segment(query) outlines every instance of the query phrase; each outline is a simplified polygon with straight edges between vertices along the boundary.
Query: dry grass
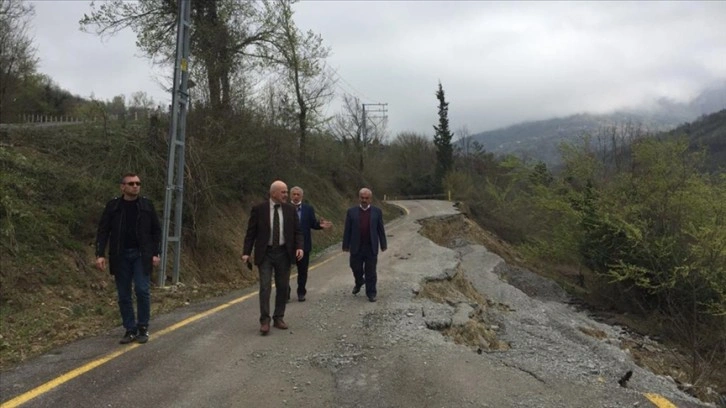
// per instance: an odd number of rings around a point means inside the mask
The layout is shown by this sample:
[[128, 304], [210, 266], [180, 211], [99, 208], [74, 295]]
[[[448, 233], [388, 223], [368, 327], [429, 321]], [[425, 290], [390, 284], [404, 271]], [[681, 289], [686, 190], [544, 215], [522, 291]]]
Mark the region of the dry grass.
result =
[[[72, 341], [105, 333], [120, 325], [120, 320], [113, 282], [109, 276], [109, 281], [100, 281], [95, 289], [70, 286], [56, 287], [42, 286], [32, 293], [26, 293], [3, 307], [2, 320], [2, 334], [0, 334], [0, 369], [6, 369], [29, 358], [35, 357]], [[163, 289], [152, 288], [152, 317], [198, 301], [222, 295], [251, 285], [252, 281], [240, 280], [234, 283], [223, 283], [169, 286]], [[17, 310], [11, 309], [16, 303], [33, 304], [36, 306]], [[123, 333], [119, 330], [119, 338]]]
[[578, 329], [583, 333], [591, 337], [598, 339], [603, 339], [607, 337], [607, 335], [604, 331], [597, 329], [586, 327], [579, 326]]
[[419, 296], [425, 297], [439, 303], [445, 303], [454, 304], [463, 301], [471, 302], [481, 305], [486, 305], [486, 299], [472, 286], [470, 282], [461, 271], [457, 271], [451, 279], [445, 280], [430, 280], [424, 283], [419, 293]]
[[442, 331], [443, 334], [451, 338], [455, 343], [465, 345], [474, 348], [479, 352], [484, 351], [505, 351], [510, 349], [510, 345], [498, 339], [495, 331], [491, 330], [482, 322], [472, 319], [462, 326], [450, 327]]

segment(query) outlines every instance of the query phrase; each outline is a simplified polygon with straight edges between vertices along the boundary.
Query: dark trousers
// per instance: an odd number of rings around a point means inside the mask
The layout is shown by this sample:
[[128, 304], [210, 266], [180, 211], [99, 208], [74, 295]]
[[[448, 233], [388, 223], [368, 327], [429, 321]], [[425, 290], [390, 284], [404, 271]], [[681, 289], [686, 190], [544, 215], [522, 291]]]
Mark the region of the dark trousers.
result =
[[356, 254], [350, 253], [350, 264], [355, 280], [355, 285], [359, 286], [365, 284], [366, 294], [369, 298], [377, 295], [376, 285], [377, 281], [377, 274], [376, 270], [377, 260], [377, 255], [375, 254], [370, 246], [362, 246]]
[[303, 256], [300, 260], [296, 262], [297, 270], [297, 292], [298, 296], [306, 296], [306, 284], [308, 277], [309, 259], [310, 261], [309, 253], [305, 252]]
[[[128, 331], [133, 331], [137, 330], [137, 326], [143, 326], [148, 327], [150, 316], [150, 276], [145, 274], [143, 270], [141, 254], [138, 249], [125, 249], [123, 255], [120, 267], [114, 276], [118, 297], [118, 304], [124, 328]], [[134, 312], [132, 295], [132, 284], [136, 296], [137, 310], [137, 316]]]
[[276, 290], [274, 314], [271, 316], [275, 319], [279, 319], [284, 317], [285, 310], [289, 286], [291, 260], [284, 246], [279, 247], [268, 247], [264, 258], [258, 266], [259, 272], [260, 288], [259, 292], [260, 306], [260, 323], [270, 322], [270, 303], [272, 280], [274, 275]]

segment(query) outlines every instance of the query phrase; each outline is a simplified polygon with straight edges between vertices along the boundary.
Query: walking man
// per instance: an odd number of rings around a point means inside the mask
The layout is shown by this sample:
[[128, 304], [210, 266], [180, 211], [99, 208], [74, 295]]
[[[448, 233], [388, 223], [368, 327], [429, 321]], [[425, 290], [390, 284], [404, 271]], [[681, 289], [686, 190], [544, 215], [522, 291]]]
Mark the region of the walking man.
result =
[[283, 319], [287, 300], [291, 264], [293, 260], [300, 260], [303, 256], [303, 238], [295, 208], [292, 204], [287, 202], [288, 194], [287, 184], [278, 180], [271, 184], [269, 194], [271, 198], [254, 206], [251, 210], [244, 242], [243, 254], [241, 258], [244, 263], [248, 262], [254, 247], [254, 263], [258, 266], [260, 285], [259, 295], [260, 303], [260, 331], [263, 336], [270, 332], [270, 301], [272, 280], [274, 275], [276, 289], [275, 306], [272, 316], [276, 328], [284, 330], [289, 328]]
[[379, 245], [381, 251], [386, 251], [387, 243], [381, 209], [371, 205], [372, 191], [367, 188], [362, 188], [359, 192], [359, 206], [352, 207], [347, 212], [342, 246], [342, 250], [350, 253], [349, 263], [354, 276], [355, 285], [351, 293], [358, 294], [365, 283], [367, 297], [370, 302], [375, 302], [377, 298], [377, 274], [376, 267]]
[[[160, 263], [161, 230], [158, 218], [152, 202], [148, 198], [140, 196], [141, 180], [136, 173], [127, 173], [121, 178], [120, 187], [122, 195], [111, 200], [106, 205], [99, 223], [95, 245], [96, 259], [95, 263], [97, 268], [102, 271], [106, 270], [107, 259], [105, 255], [107, 243], [109, 248], [108, 262], [110, 273], [114, 276], [118, 297], [118, 303], [123, 325], [126, 331], [120, 343], [125, 344], [133, 342], [146, 343], [149, 338], [148, 328], [150, 316], [150, 276], [153, 268]], [[132, 282], [136, 297], [137, 314], [135, 316], [132, 298]]]
[[[291, 202], [295, 207], [304, 239], [304, 256], [296, 262], [297, 270], [297, 291], [298, 301], [302, 302], [306, 300], [306, 285], [308, 274], [310, 255], [312, 248], [312, 238], [311, 229], [319, 230], [329, 228], [333, 225], [331, 222], [322, 218], [318, 220], [316, 217], [314, 208], [310, 205], [303, 202], [304, 192], [302, 188], [295, 186], [290, 190]], [[290, 298], [290, 290], [288, 293], [288, 301]]]

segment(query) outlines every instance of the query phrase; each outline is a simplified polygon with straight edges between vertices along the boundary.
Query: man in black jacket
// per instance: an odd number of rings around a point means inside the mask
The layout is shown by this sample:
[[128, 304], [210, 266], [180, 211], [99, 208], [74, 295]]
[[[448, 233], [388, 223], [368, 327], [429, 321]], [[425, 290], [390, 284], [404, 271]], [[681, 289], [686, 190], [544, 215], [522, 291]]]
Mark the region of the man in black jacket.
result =
[[[152, 201], [140, 195], [141, 180], [135, 173], [127, 173], [122, 177], [120, 186], [122, 195], [111, 200], [105, 206], [98, 228], [96, 242], [96, 267], [100, 270], [105, 270], [107, 264], [105, 255], [107, 243], [109, 248], [108, 263], [110, 272], [114, 277], [117, 290], [119, 309], [126, 332], [120, 343], [127, 344], [136, 340], [140, 343], [146, 343], [149, 337], [148, 328], [150, 316], [150, 276], [154, 266], [158, 266], [161, 243], [161, 227]], [[137, 316], [135, 316], [132, 299], [132, 281], [134, 287], [137, 303]]]

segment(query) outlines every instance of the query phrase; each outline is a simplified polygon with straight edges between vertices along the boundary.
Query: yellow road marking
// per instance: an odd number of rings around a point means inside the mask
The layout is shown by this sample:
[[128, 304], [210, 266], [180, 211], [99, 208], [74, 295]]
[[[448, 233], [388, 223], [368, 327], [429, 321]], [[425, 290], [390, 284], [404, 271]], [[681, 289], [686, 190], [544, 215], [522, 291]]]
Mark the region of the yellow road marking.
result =
[[665, 398], [657, 394], [651, 393], [645, 393], [644, 396], [650, 400], [656, 407], [661, 408], [676, 408], [678, 407]]
[[[96, 368], [142, 345], [134, 343], [74, 369], [63, 374], [35, 388], [1, 404], [0, 408], [14, 408], [58, 387], [63, 384]], [[256, 295], [260, 292], [256, 291], [216, 307], [188, 318], [159, 331], [148, 341], [153, 341], [157, 338], [165, 335], [203, 318], [218, 312], [238, 303], [240, 303]], [[312, 266], [308, 270], [312, 270], [330, 261], [340, 255], [340, 253]], [[293, 273], [290, 278], [296, 277], [298, 275]]]

